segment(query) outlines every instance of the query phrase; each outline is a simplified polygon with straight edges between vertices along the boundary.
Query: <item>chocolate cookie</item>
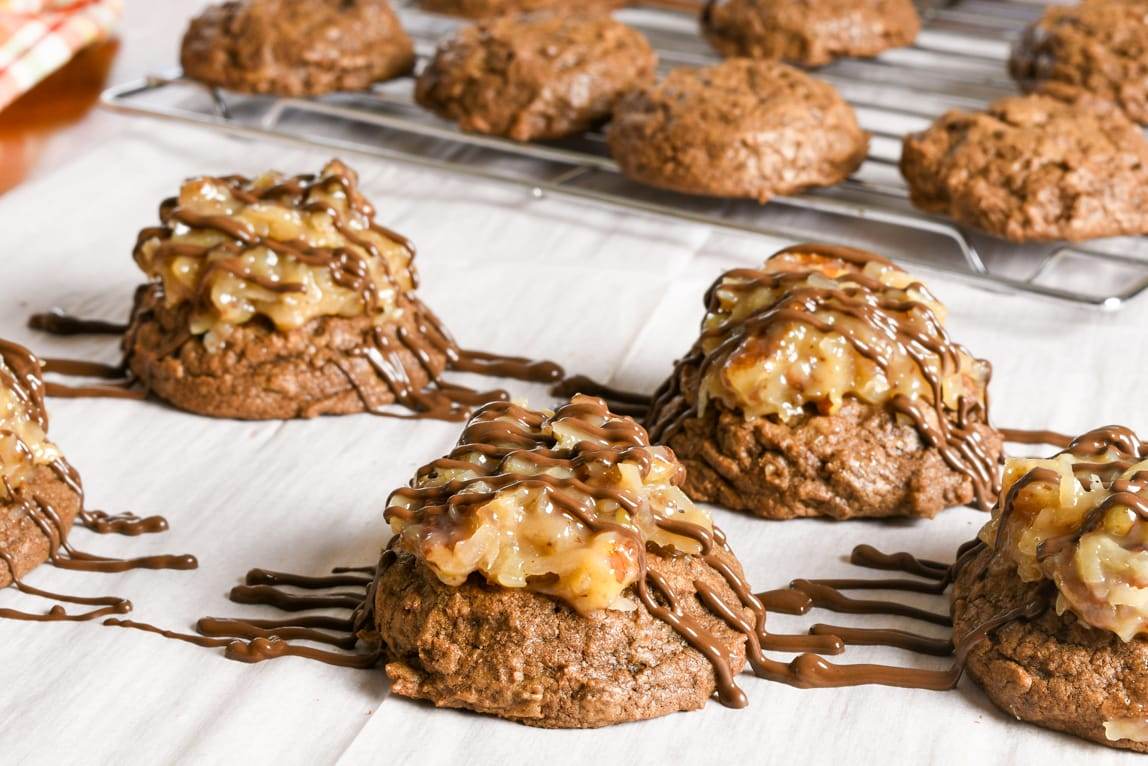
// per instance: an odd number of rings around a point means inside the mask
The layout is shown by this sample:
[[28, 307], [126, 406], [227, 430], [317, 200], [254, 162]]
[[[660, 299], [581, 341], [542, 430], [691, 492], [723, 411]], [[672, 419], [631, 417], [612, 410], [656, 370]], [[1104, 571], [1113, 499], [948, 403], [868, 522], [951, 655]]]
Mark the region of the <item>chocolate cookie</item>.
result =
[[[687, 419], [667, 443], [679, 457], [688, 472], [684, 488], [691, 498], [775, 520], [818, 516], [839, 519], [901, 517], [932, 518], [945, 508], [968, 504], [976, 498], [972, 478], [949, 467], [938, 449], [931, 447], [912, 424], [903, 421], [885, 408], [847, 400], [835, 414], [809, 413], [786, 425], [765, 417], [751, 420], [720, 405], [711, 406], [702, 417]], [[979, 423], [975, 430], [996, 456], [1000, 454], [1001, 440], [991, 427]]]
[[410, 73], [415, 62], [412, 44], [387, 0], [237, 0], [211, 6], [192, 21], [181, 43], [181, 66], [188, 77], [210, 85], [245, 92], [292, 96], [320, 94], [335, 91], [366, 90], [374, 83]]
[[1008, 459], [999, 501], [974, 545], [957, 560], [952, 609], [954, 645], [971, 678], [983, 688], [993, 702], [1015, 718], [1118, 748], [1148, 752], [1148, 589], [1141, 573], [1148, 560], [1143, 541], [1148, 530], [1148, 446], [1126, 427], [1110, 426], [1085, 433], [1052, 458]]
[[40, 363], [26, 348], [0, 339], [0, 588], [7, 586], [44, 562], [60, 548], [82, 508], [82, 496], [78, 477], [54, 444], [47, 438], [48, 420], [43, 398], [44, 386]]
[[446, 119], [457, 121], [463, 130], [503, 136], [519, 141], [554, 139], [582, 132], [608, 119], [620, 95], [653, 79], [657, 59], [643, 35], [606, 15], [571, 12], [502, 17], [463, 29], [442, 44], [417, 81], [416, 102]]
[[[499, 402], [478, 410], [449, 454], [420, 468], [409, 486], [391, 494], [385, 516], [395, 534], [382, 557], [374, 587], [374, 623], [390, 661], [386, 668], [397, 694], [433, 702], [436, 706], [465, 708], [541, 727], [589, 728], [701, 708], [714, 694], [725, 704], [741, 708], [747, 701], [733, 679], [751, 656], [755, 672], [790, 683], [799, 682], [792, 668], [759, 655], [773, 638], [765, 634], [765, 610], [746, 583], [742, 568], [711, 518], [677, 489], [684, 473], [671, 451], [650, 445], [646, 432], [633, 420], [611, 413], [601, 399], [577, 395], [551, 413]], [[789, 636], [787, 646], [819, 639]]]
[[906, 136], [900, 166], [915, 205], [927, 211], [949, 215], [960, 222], [1014, 242], [1085, 239], [1148, 232], [1148, 140], [1114, 105], [1081, 95], [1065, 101], [1044, 94], [1002, 98], [982, 112], [950, 111], [925, 131]]
[[413, 248], [406, 239], [376, 224], [372, 207], [359, 193], [355, 174], [339, 162], [331, 162], [319, 174], [287, 178], [273, 173], [254, 179], [235, 177], [189, 179], [178, 196], [161, 204], [161, 226], [141, 231], [134, 254], [137, 264], [153, 280], [139, 291], [124, 344], [127, 365], [147, 389], [181, 408], [204, 415], [253, 419], [303, 417], [373, 410], [390, 403], [401, 403], [419, 411], [455, 411], [449, 396], [431, 385], [457, 350], [436, 319], [414, 294]]
[[[429, 701], [439, 707], [461, 707], [546, 728], [591, 728], [702, 708], [715, 692], [714, 672], [709, 662], [666, 624], [640, 605], [632, 612], [606, 611], [589, 618], [548, 597], [528, 590], [493, 587], [473, 579], [456, 588], [445, 584], [413, 556], [405, 553], [381, 568], [375, 591], [376, 624], [393, 660], [385, 666], [397, 695]], [[736, 604], [733, 594], [718, 573], [695, 558], [649, 556], [651, 570], [666, 581], [678, 595], [688, 616], [719, 639], [735, 673], [745, 665], [745, 640], [703, 607], [696, 597], [697, 583], [705, 583]]]
[[625, 0], [418, 0], [419, 6], [425, 10], [433, 12], [473, 18], [507, 15], [546, 9], [567, 9], [576, 11], [615, 8], [625, 5]]
[[[1126, 642], [1112, 633], [1092, 628], [1069, 611], [1060, 616], [1051, 604], [1038, 618], [1012, 620], [973, 646], [967, 657], [966, 671], [996, 705], [1012, 717], [1109, 746], [1148, 753], [1148, 742], [1109, 736], [1105, 726], [1122, 720], [1143, 721], [1148, 711], [1148, 639], [1138, 637]], [[989, 566], [992, 552], [987, 549], [960, 572], [954, 586], [952, 609], [954, 636], [963, 635], [1011, 610], [1020, 610], [1040, 595], [1041, 583], [1024, 583], [1013, 567], [999, 557]]]
[[683, 487], [691, 498], [773, 519], [824, 516], [838, 519], [906, 516], [931, 518], [945, 508], [974, 501], [987, 510], [995, 498], [1003, 439], [989, 424], [986, 389], [991, 367], [951, 340], [943, 328], [944, 308], [923, 285], [880, 256], [848, 248], [804, 243], [775, 254], [759, 269], [735, 269], [720, 277], [706, 293], [707, 312], [699, 338], [656, 393], [645, 423], [654, 442], [670, 446], [688, 470]]
[[207, 347], [204, 336], [188, 336], [188, 309], [165, 307], [161, 291], [153, 285], [138, 296], [124, 350], [132, 371], [146, 389], [180, 409], [216, 417], [247, 419], [287, 419], [359, 413], [396, 402], [395, 389], [377, 372], [361, 349], [384, 345], [391, 351], [411, 390], [426, 389], [446, 367], [446, 353], [432, 348], [422, 359], [402, 343], [400, 336], [414, 337], [419, 329], [415, 316], [407, 315], [381, 326], [369, 317], [318, 316], [297, 328], [281, 331], [260, 318], [239, 326], [229, 333], [226, 344], [214, 349]]
[[1066, 87], [1081, 89], [1096, 97], [1111, 101], [1123, 109], [1129, 118], [1141, 124], [1148, 124], [1148, 60], [1143, 53], [1148, 47], [1148, 23], [1143, 4], [1124, 0], [1099, 0], [1069, 7], [1049, 6], [1041, 19], [1029, 27], [1014, 47], [1009, 65], [1010, 71], [1026, 90], [1038, 89], [1056, 92]]
[[745, 197], [764, 202], [775, 196], [793, 194], [811, 187], [833, 185], [847, 178], [866, 158], [869, 137], [859, 128], [855, 114], [833, 87], [781, 63], [740, 59], [705, 68], [675, 70], [658, 83], [629, 94], [620, 101], [607, 134], [611, 154], [626, 176], [650, 185], [688, 193], [722, 197]]
[[771, 60], [782, 60], [805, 66], [822, 66], [839, 57], [872, 57], [887, 49], [908, 45], [914, 41], [920, 29], [920, 19], [911, 0], [709, 0], [702, 13], [701, 22], [704, 35], [717, 50], [727, 57], [743, 56]]

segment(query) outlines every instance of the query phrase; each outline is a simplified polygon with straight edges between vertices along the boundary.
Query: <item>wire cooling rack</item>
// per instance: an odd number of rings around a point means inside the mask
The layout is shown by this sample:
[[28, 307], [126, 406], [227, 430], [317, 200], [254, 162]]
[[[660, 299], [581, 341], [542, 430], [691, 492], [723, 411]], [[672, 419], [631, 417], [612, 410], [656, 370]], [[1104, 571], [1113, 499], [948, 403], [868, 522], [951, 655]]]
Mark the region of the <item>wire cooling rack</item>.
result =
[[[838, 186], [774, 200], [764, 206], [748, 201], [712, 200], [652, 189], [624, 179], [607, 153], [603, 135], [597, 131], [564, 141], [528, 144], [464, 133], [415, 106], [410, 78], [401, 78], [363, 93], [344, 93], [309, 99], [252, 96], [211, 89], [184, 79], [178, 70], [112, 87], [103, 94], [102, 103], [111, 110], [198, 125], [247, 139], [268, 139], [409, 163], [485, 181], [518, 186], [537, 197], [553, 196], [640, 213], [700, 223], [728, 233], [843, 242], [866, 247], [993, 291], [1021, 292], [1115, 311], [1148, 288], [1148, 242], [1143, 238], [1117, 238], [1080, 244], [1011, 245], [912, 208], [897, 166], [903, 135], [927, 126], [948, 108], [979, 108], [991, 99], [1017, 92], [1004, 67], [1011, 41], [1044, 7], [1015, 0], [928, 0], [919, 4], [924, 24], [916, 44], [867, 60], [840, 60], [814, 73], [833, 84], [855, 108], [863, 127], [872, 134], [870, 156], [854, 176]], [[706, 65], [719, 59], [697, 32], [696, 14], [666, 7], [688, 5], [688, 0], [658, 0], [618, 12], [621, 19], [644, 32], [659, 53], [662, 68]], [[423, 61], [460, 22], [420, 11], [409, 0], [399, 3], [402, 19]]]

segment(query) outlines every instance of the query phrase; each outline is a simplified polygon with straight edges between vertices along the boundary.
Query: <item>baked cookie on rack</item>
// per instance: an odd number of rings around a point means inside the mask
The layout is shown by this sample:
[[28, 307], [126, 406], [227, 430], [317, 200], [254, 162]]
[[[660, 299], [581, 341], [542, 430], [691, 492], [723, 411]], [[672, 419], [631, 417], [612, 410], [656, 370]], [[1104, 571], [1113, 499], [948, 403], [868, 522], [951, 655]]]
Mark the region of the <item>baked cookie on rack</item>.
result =
[[25, 348], [9, 341], [0, 340], [0, 588], [5, 587], [48, 559], [66, 538], [82, 508], [82, 493], [77, 475], [48, 436], [48, 418], [44, 402], [44, 384], [40, 361]]
[[186, 76], [209, 85], [242, 92], [296, 96], [368, 89], [372, 84], [410, 73], [415, 62], [413, 45], [387, 0], [233, 0], [209, 7], [191, 22], [181, 45], [181, 65]]
[[496, 18], [463, 29], [442, 44], [416, 82], [416, 102], [446, 119], [454, 121], [465, 131], [502, 136], [518, 141], [555, 139], [579, 133], [606, 121], [620, 95], [653, 79], [657, 63], [656, 56], [642, 34], [607, 15], [574, 11], [537, 13]]
[[1009, 64], [1011, 75], [1027, 90], [1060, 91], [1066, 87], [1080, 89], [1116, 104], [1135, 122], [1148, 125], [1148, 60], [1143, 53], [1148, 47], [1148, 20], [1144, 12], [1144, 4], [1135, 0], [1094, 0], [1078, 5], [1048, 7], [1040, 20], [1029, 26], [1014, 47]]
[[741, 567], [707, 513], [693, 505], [678, 487], [683, 469], [668, 449], [651, 446], [643, 429], [633, 420], [612, 414], [601, 399], [577, 396], [553, 412], [534, 411], [509, 403], [490, 404], [473, 415], [452, 453], [419, 469], [410, 486], [392, 494], [385, 514], [395, 534], [380, 563], [374, 589], [375, 624], [390, 661], [386, 668], [395, 693], [446, 707], [465, 708], [541, 727], [585, 728], [643, 719], [700, 708], [716, 693], [725, 704], [746, 704], [733, 679], [746, 662], [748, 637], [765, 621], [760, 602], [750, 594]]
[[926, 130], [905, 137], [900, 165], [915, 205], [927, 211], [949, 215], [957, 221], [1014, 242], [1086, 239], [1148, 232], [1148, 139], [1114, 104], [1077, 92], [1061, 99], [1044, 93], [1003, 98], [979, 112], [949, 111]]
[[140, 231], [133, 257], [150, 281], [139, 289], [124, 341], [125, 365], [147, 390], [180, 408], [205, 415], [251, 419], [277, 419], [378, 411], [386, 405], [396, 404], [419, 416], [463, 420], [474, 405], [508, 397], [502, 390], [478, 392], [441, 380], [447, 368], [549, 383], [563, 376], [558, 365], [461, 349], [415, 291], [414, 247], [407, 239], [377, 223], [374, 209], [359, 190], [356, 173], [334, 160], [317, 174], [289, 177], [270, 172], [253, 179], [236, 176], [194, 178], [183, 184], [178, 195], [160, 206], [160, 225]]
[[1000, 709], [1015, 718], [1118, 748], [1148, 753], [1148, 598], [1142, 573], [1148, 565], [1148, 450], [1132, 432], [1122, 427], [1109, 427], [1085, 434], [1054, 458], [1007, 461], [1000, 502], [979, 537], [979, 552], [960, 570], [955, 582], [952, 615], [955, 635], [971, 646], [966, 657], [966, 671]]
[[608, 130], [609, 151], [626, 177], [657, 187], [699, 195], [756, 199], [763, 203], [775, 196], [793, 194], [812, 187], [831, 186], [844, 180], [858, 168], [868, 153], [868, 135], [859, 127], [855, 113], [832, 86], [782, 63], [735, 58], [712, 67], [674, 70], [662, 80], [622, 97]]
[[951, 340], [944, 328], [945, 309], [924, 285], [879, 255], [843, 247], [803, 243], [778, 252], [760, 268], [735, 269], [721, 276], [708, 291], [700, 337], [656, 393], [645, 424], [654, 442], [670, 446], [686, 468], [685, 492], [692, 498], [771, 519], [822, 516], [839, 519], [906, 516], [931, 518], [947, 507], [975, 502], [987, 511], [997, 495], [1002, 439], [989, 423], [987, 389], [991, 367]]
[[418, 0], [419, 7], [425, 10], [438, 13], [474, 18], [490, 17], [548, 9], [565, 9], [574, 11], [601, 10], [620, 7], [625, 5], [626, 0]]
[[872, 57], [888, 49], [912, 44], [920, 30], [920, 19], [912, 0], [709, 0], [702, 11], [701, 24], [704, 36], [724, 56], [779, 60], [810, 67], [822, 66], [840, 57]]

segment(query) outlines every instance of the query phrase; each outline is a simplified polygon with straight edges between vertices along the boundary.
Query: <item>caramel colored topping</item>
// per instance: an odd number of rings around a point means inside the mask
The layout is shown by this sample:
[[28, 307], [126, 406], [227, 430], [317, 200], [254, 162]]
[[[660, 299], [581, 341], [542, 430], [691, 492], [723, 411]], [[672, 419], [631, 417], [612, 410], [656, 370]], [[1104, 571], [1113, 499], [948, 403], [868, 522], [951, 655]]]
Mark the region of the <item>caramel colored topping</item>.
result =
[[1117, 634], [1126, 641], [1148, 632], [1148, 450], [1129, 429], [1113, 426], [1086, 433], [1051, 459], [1016, 459], [1007, 461], [1001, 498], [990, 522], [981, 531], [979, 538], [1015, 564], [1021, 579], [1031, 582], [1047, 579], [1057, 586], [1057, 612], [1072, 611], [1085, 623]]
[[899, 395], [932, 404], [934, 394], [929, 379], [939, 379], [943, 405], [955, 411], [961, 398], [983, 404], [989, 366], [950, 344], [942, 331], [946, 311], [926, 287], [887, 261], [874, 259], [861, 264], [798, 249], [773, 256], [761, 270], [734, 270], [724, 275], [709, 294], [707, 315], [702, 324], [701, 349], [715, 360], [708, 365], [700, 390], [698, 406], [701, 411], [714, 398], [750, 417], [775, 416], [785, 423], [799, 417], [811, 406], [821, 413], [836, 413], [847, 396], [883, 406]]
[[[996, 470], [971, 423], [987, 421], [987, 389], [992, 367], [952, 341], [944, 329], [945, 309], [926, 287], [882, 257], [849, 248], [805, 243], [772, 255], [761, 269], [738, 269], [727, 272], [706, 293], [707, 312], [699, 339], [655, 397], [648, 423], [653, 440], [665, 443], [687, 417], [702, 414], [716, 402], [751, 419], [767, 417], [788, 423], [809, 412], [833, 414], [847, 397], [890, 408], [914, 423], [928, 444], [938, 446], [950, 467], [972, 478], [979, 502], [987, 510], [995, 495]], [[683, 371], [697, 370], [697, 383], [683, 379]]]
[[0, 500], [13, 500], [12, 494], [30, 480], [37, 466], [48, 466], [60, 459], [60, 453], [47, 436], [47, 419], [43, 399], [43, 382], [39, 362], [25, 349], [11, 342], [0, 341]]
[[297, 328], [320, 316], [376, 316], [383, 320], [401, 309], [399, 295], [414, 288], [413, 251], [407, 240], [375, 224], [373, 207], [359, 193], [355, 172], [333, 160], [319, 174], [288, 177], [270, 171], [252, 180], [238, 176], [194, 178], [184, 183], [177, 198], [166, 200], [160, 207], [161, 226], [141, 231], [133, 257], [147, 276], [160, 282], [167, 307], [189, 306], [190, 332], [204, 335], [209, 348], [225, 341], [230, 328], [262, 315], [282, 331]]
[[477, 411], [451, 454], [420, 469], [410, 488], [398, 490], [390, 499], [387, 517], [398, 536], [397, 546], [419, 556], [443, 582], [457, 587], [476, 571], [490, 582], [506, 587], [527, 588], [559, 598], [583, 613], [605, 608], [632, 609], [635, 605], [622, 595], [644, 572], [642, 562], [647, 544], [698, 556], [702, 549], [697, 540], [670, 532], [664, 522], [684, 522], [712, 532], [712, 520], [677, 488], [682, 469], [668, 448], [650, 446], [644, 431], [633, 421], [609, 413], [600, 400], [579, 396], [553, 413], [535, 412], [513, 404], [497, 403]]

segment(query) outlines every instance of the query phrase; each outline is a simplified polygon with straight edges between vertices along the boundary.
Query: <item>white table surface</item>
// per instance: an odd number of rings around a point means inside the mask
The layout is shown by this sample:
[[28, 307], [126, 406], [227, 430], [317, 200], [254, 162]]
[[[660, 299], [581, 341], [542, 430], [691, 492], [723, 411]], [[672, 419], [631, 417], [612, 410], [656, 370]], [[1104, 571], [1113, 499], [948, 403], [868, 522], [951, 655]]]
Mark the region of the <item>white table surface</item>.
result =
[[[596, 731], [551, 732], [390, 697], [383, 672], [356, 672], [290, 658], [250, 667], [225, 660], [219, 652], [91, 624], [31, 624], [2, 621], [0, 636], [0, 764], [327, 763], [829, 763], [1116, 762], [1136, 758], [1009, 720], [967, 682], [949, 694], [873, 687], [805, 692], [743, 676], [751, 706], [736, 712], [712, 703], [701, 711]], [[55, 400], [51, 434], [83, 474], [91, 507], [166, 515], [173, 526], [168, 534], [131, 539], [75, 531], [73, 542], [92, 551], [131, 556], [154, 552], [192, 552], [201, 559], [199, 571], [102, 575], [41, 568], [26, 579], [40, 587], [84, 594], [119, 594], [133, 599], [136, 618], [185, 631], [202, 615], [271, 614], [271, 610], [229, 604], [224, 595], [251, 566], [317, 573], [339, 564], [372, 562], [388, 535], [381, 515], [386, 496], [421, 464], [451, 447], [459, 426], [358, 416], [303, 422], [240, 423], [197, 418], [154, 403]], [[555, 358], [571, 369], [644, 390], [655, 386], [694, 339], [704, 287], [724, 268], [755, 263], [781, 244], [717, 236], [704, 228], [605, 212], [400, 166], [356, 162], [382, 222], [410, 236], [419, 245], [424, 297], [466, 346]], [[327, 155], [248, 143], [101, 113], [55, 142], [52, 168], [0, 200], [0, 333], [45, 353], [118, 361], [112, 339], [51, 339], [23, 329], [28, 313], [56, 305], [84, 315], [122, 318], [139, 275], [129, 255], [136, 231], [155, 222], [157, 204], [187, 176], [204, 173], [315, 170]], [[1078, 431], [1113, 421], [1148, 430], [1148, 403], [1142, 394], [1148, 300], [1111, 315], [985, 293], [937, 277], [929, 282], [950, 308], [953, 336], [994, 363], [993, 404], [997, 424]], [[945, 560], [986, 518], [964, 508], [923, 523], [762, 522], [714, 509], [755, 585], [765, 590], [797, 577], [858, 573], [843, 558], [858, 541]], [[118, 80], [170, 64], [183, 19], [198, 2], [129, 2]], [[805, 618], [771, 617], [774, 630], [798, 629], [815, 621], [914, 627], [908, 620], [815, 613]], [[884, 661], [941, 667], [947, 663], [891, 650], [852, 648], [839, 661]], [[541, 405], [550, 401], [541, 387], [511, 384], [513, 392]], [[10, 589], [0, 593], [0, 606], [35, 606]], [[479, 317], [471, 309], [475, 292], [497, 297]]]

